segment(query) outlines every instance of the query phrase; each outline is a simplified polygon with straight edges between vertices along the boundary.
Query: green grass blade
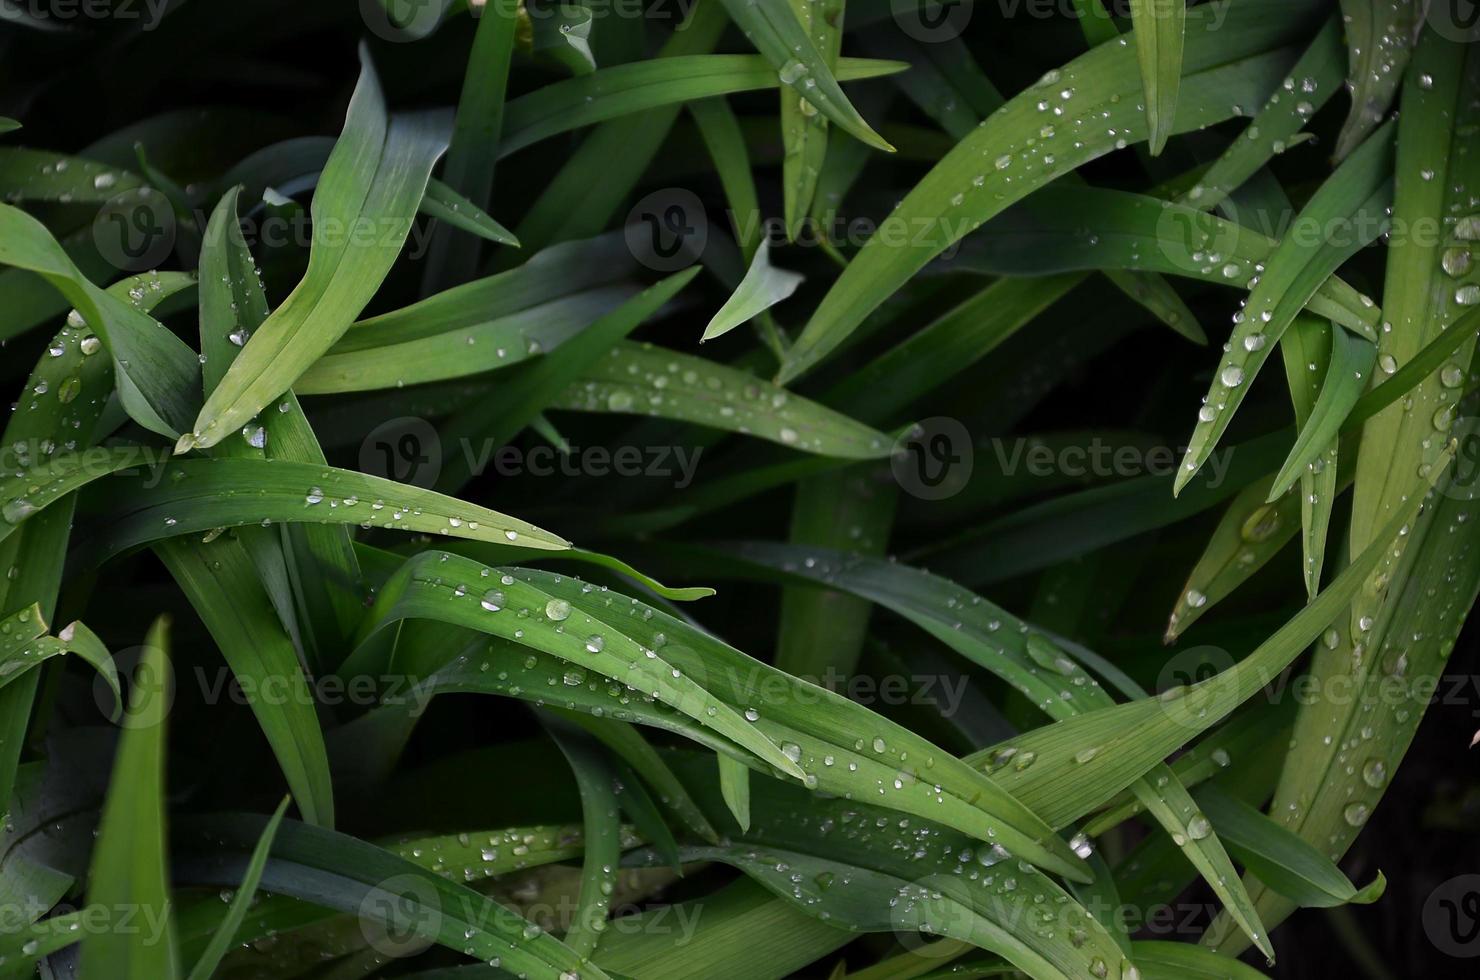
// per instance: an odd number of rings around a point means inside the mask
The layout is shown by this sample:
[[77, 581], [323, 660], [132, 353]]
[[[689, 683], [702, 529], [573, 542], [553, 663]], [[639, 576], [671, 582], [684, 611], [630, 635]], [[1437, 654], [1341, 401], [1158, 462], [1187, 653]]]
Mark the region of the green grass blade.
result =
[[1341, 11], [1349, 57], [1347, 78], [1351, 99], [1350, 111], [1336, 139], [1334, 155], [1337, 160], [1345, 159], [1381, 122], [1396, 99], [1399, 86], [1422, 28], [1426, 9], [1423, 5], [1394, 0], [1341, 0]]
[[567, 723], [551, 718], [544, 723], [573, 770], [581, 797], [585, 843], [578, 904], [573, 921], [564, 938], [564, 943], [582, 957], [591, 955], [606, 928], [621, 850], [621, 833], [617, 797], [614, 790], [615, 772], [593, 739]]
[[828, 58], [814, 43], [807, 27], [800, 22], [788, 0], [721, 0], [731, 18], [775, 71], [780, 81], [838, 127], [877, 149], [892, 151], [893, 147], [873, 130], [848, 100], [837, 83], [845, 75], [841, 70], [836, 78]]
[[[1357, 693], [1351, 698], [1317, 699], [1302, 707], [1270, 812], [1278, 821], [1329, 855], [1343, 855], [1381, 799], [1431, 700], [1416, 679], [1438, 676], [1453, 646], [1461, 610], [1472, 606], [1480, 580], [1471, 531], [1472, 487], [1448, 486], [1432, 511], [1415, 522], [1386, 565], [1353, 596], [1350, 607], [1332, 615], [1334, 642], [1318, 650], [1310, 671], [1319, 691], [1338, 683]], [[1480, 71], [1475, 49], [1426, 30], [1408, 68], [1408, 78], [1425, 82], [1404, 85], [1399, 127], [1394, 222], [1441, 221], [1446, 231], [1440, 236], [1408, 236], [1389, 245], [1385, 294], [1386, 315], [1393, 328], [1384, 333], [1380, 356], [1406, 365], [1467, 314], [1464, 287], [1474, 280], [1475, 270], [1452, 276], [1442, 261], [1447, 248], [1463, 247], [1474, 221], [1463, 216], [1480, 176], [1463, 133], [1477, 121], [1473, 94]], [[1474, 349], [1473, 336], [1467, 328], [1449, 362], [1363, 425], [1353, 497], [1350, 548], [1374, 548], [1387, 538], [1380, 528], [1423, 491], [1440, 463], [1433, 457], [1442, 444], [1475, 438], [1469, 430], [1449, 431], [1455, 403]], [[1293, 910], [1292, 902], [1266, 893], [1259, 906], [1273, 924]], [[1233, 951], [1239, 946], [1216, 922], [1205, 941]], [[1394, 690], [1368, 710], [1373, 689]], [[1390, 381], [1380, 384], [1368, 397], [1378, 396]]]
[[[782, 176], [783, 198], [783, 215], [788, 234], [794, 238], [804, 217], [810, 212], [819, 176], [824, 166], [828, 142], [827, 117], [818, 113], [814, 105], [794, 92], [783, 90], [780, 99], [780, 117], [784, 151]], [[790, 6], [798, 22], [814, 43], [825, 67], [831, 71], [835, 68], [840, 53], [845, 6], [844, 0], [790, 0]]]
[[1332, 331], [1332, 354], [1321, 391], [1286, 460], [1272, 484], [1268, 498], [1271, 502], [1291, 488], [1304, 472], [1309, 471], [1334, 442], [1351, 408], [1371, 382], [1377, 351], [1376, 346], [1339, 330]]
[[[1339, 441], [1333, 437], [1300, 475], [1300, 507], [1302, 534], [1303, 573], [1308, 597], [1313, 598], [1318, 591], [1324, 565], [1326, 544], [1334, 501], [1339, 489], [1338, 465], [1341, 458]], [[1302, 315], [1297, 318], [1281, 340], [1281, 351], [1298, 426], [1304, 429], [1316, 407], [1324, 382], [1329, 373], [1334, 340], [1332, 327], [1323, 320]]]
[[892, 438], [864, 424], [740, 370], [701, 358], [646, 344], [623, 342], [613, 346], [606, 356], [594, 362], [552, 402], [551, 407], [593, 412], [629, 413], [676, 419], [764, 439], [786, 448], [844, 459], [879, 459], [891, 453]]
[[1130, 6], [1145, 103], [1149, 152], [1154, 156], [1160, 154], [1172, 132], [1183, 66], [1182, 62], [1187, 5], [1184, 0], [1131, 0]]
[[107, 929], [88, 934], [81, 947], [80, 975], [91, 980], [170, 980], [180, 974], [172, 927], [165, 845], [165, 717], [169, 709], [165, 697], [170, 669], [168, 620], [159, 619], [145, 640], [145, 656], [129, 703], [130, 722], [121, 737], [89, 872], [88, 902], [111, 910], [130, 909], [151, 923], [151, 930]]
[[[682, 55], [600, 69], [592, 74], [560, 81], [510, 101], [506, 109], [504, 138], [499, 147], [500, 158], [563, 132], [660, 107], [739, 92], [771, 88], [784, 84], [766, 58], [750, 55]], [[843, 81], [864, 80], [894, 73], [906, 67], [892, 62], [868, 59], [840, 58], [835, 77]], [[787, 0], [765, 0], [768, 4], [784, 4]], [[818, 98], [821, 86], [808, 92]], [[521, 241], [529, 238], [520, 230]]]
[[36, 272], [68, 300], [102, 341], [114, 361], [120, 397], [131, 416], [145, 428], [169, 437], [179, 432], [198, 401], [200, 367], [192, 350], [147, 314], [90, 282], [39, 220], [9, 205], [0, 204], [0, 263]]
[[1310, 46], [1290, 70], [1287, 83], [1275, 91], [1247, 127], [1180, 198], [1181, 203], [1203, 210], [1210, 210], [1221, 204], [1271, 159], [1298, 142], [1302, 126], [1340, 90], [1343, 79], [1342, 64], [1344, 57], [1340, 25], [1334, 16], [1318, 34]]
[[[420, 936], [485, 962], [498, 957], [505, 969], [548, 980], [573, 972], [588, 980], [608, 980], [608, 975], [511, 909], [376, 845], [320, 828], [285, 820], [275, 837], [263, 877], [262, 889], [354, 914], [393, 937]], [[249, 853], [260, 836], [265, 819], [257, 816], [231, 815], [182, 820], [177, 834], [187, 854], [192, 850], [218, 858], [221, 852]], [[222, 876], [220, 867], [202, 866], [203, 875], [212, 883], [230, 887], [236, 882]]]
[[240, 885], [235, 891], [225, 917], [187, 976], [186, 980], [209, 980], [231, 946], [236, 933], [255, 898], [276, 832], [286, 811], [289, 801], [285, 798], [265, 827], [250, 857]]
[[1254, 286], [1236, 324], [1225, 357], [1220, 361], [1174, 485], [1178, 492], [1200, 468], [1227, 427], [1262, 365], [1301, 307], [1329, 275], [1384, 227], [1390, 200], [1393, 159], [1393, 126], [1387, 126], [1374, 133], [1317, 191], [1295, 219], [1297, 228], [1317, 229], [1316, 236], [1289, 235], [1280, 243]]
[[720, 790], [725, 803], [742, 832], [750, 829], [751, 817], [750, 770], [742, 763], [727, 754], [716, 754]]
[[[1105, 44], [1057, 70], [1011, 100], [962, 141], [916, 185], [890, 216], [905, 228], [927, 231], [902, 244], [872, 237], [830, 291], [796, 343], [779, 377], [784, 383], [807, 371], [846, 338], [867, 316], [936, 255], [1010, 205], [1048, 182], [1122, 145], [1147, 138], [1144, 115], [1134, 102], [1140, 83], [1132, 50]], [[1242, 0], [1212, 8], [1203, 5], [1189, 10], [1182, 82], [1174, 131], [1199, 128], [1229, 117], [1236, 103], [1262, 100], [1276, 85], [1288, 63], [1280, 48], [1296, 39], [1299, 15], [1291, 16], [1292, 4]], [[1081, 135], [1075, 119], [1095, 118], [1094, 132]], [[1054, 136], [1039, 135], [1051, 124]], [[1212, 30], [1214, 9], [1221, 22]], [[1314, 6], [1300, 2], [1301, 13]]]
[[[465, 408], [448, 419], [439, 432], [445, 444], [493, 450], [503, 445], [558, 399], [561, 392], [610, 353], [612, 347], [676, 296], [700, 272], [697, 266], [668, 277], [651, 286], [602, 317], [548, 355], [535, 360], [498, 390], [497, 394]], [[449, 490], [460, 486], [471, 476], [475, 465], [467, 453], [446, 460], [437, 484]]]
[[771, 264], [768, 243], [762, 240], [742, 281], [705, 327], [701, 341], [714, 339], [741, 325], [791, 296], [805, 278], [800, 274], [779, 268]]
[[1240, 859], [1262, 882], [1304, 907], [1333, 907], [1349, 903], [1369, 904], [1382, 896], [1386, 882], [1380, 871], [1366, 888], [1356, 888], [1332, 861], [1305, 840], [1213, 783], [1201, 788], [1197, 795], [1204, 812]]
[[[496, 6], [481, 10], [461, 92], [443, 172], [444, 185], [433, 180], [428, 191], [442, 186], [464, 196], [469, 205], [481, 214], [490, 207], [503, 122], [506, 94], [518, 22], [515, 8]], [[473, 235], [516, 246], [519, 240], [495, 222], [483, 228], [469, 228], [449, 221], [450, 227], [435, 232], [430, 246], [422, 290], [429, 295], [475, 278], [483, 248]]]
[[111, 517], [86, 544], [93, 556], [108, 555], [148, 542], [226, 527], [271, 523], [324, 522], [439, 534], [560, 551], [571, 547], [563, 538], [507, 515], [426, 490], [361, 473], [304, 462], [224, 458], [176, 461], [165, 465], [169, 477], [151, 488], [144, 481], [120, 477], [108, 487]]
[[[431, 168], [446, 147], [445, 120], [436, 114], [388, 117], [377, 77], [366, 53], [362, 58], [362, 74], [347, 114], [344, 128], [315, 191], [312, 210], [316, 234], [304, 279], [251, 337], [178, 445], [176, 452], [212, 446], [236, 431], [285, 390], [346, 331], [374, 294], [400, 252], [426, 190]], [[367, 226], [381, 230], [369, 247], [352, 247], [348, 229]]]
[[420, 213], [440, 220], [454, 228], [491, 242], [518, 247], [519, 243], [515, 236], [480, 208], [439, 180], [433, 178], [428, 181], [426, 192], [419, 206]]
[[[334, 824], [333, 790], [324, 738], [297, 650], [283, 628], [274, 605], [258, 579], [256, 567], [243, 543], [227, 536], [205, 543], [192, 536], [182, 536], [158, 543], [155, 550], [200, 617], [244, 691], [258, 723], [273, 751], [305, 821], [328, 827]], [[274, 697], [272, 692], [287, 690], [286, 697]]]

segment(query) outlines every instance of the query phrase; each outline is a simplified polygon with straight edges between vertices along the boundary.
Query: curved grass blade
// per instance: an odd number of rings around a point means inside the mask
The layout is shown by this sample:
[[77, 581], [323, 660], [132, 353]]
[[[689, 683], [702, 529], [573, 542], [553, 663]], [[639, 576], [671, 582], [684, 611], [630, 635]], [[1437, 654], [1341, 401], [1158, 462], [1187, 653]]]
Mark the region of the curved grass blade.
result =
[[[1243, 288], [1258, 283], [1260, 272], [1276, 253], [1280, 243], [1255, 230], [1187, 206], [1132, 192], [1080, 186], [1053, 186], [1036, 193], [963, 242], [961, 256], [947, 264], [1000, 275], [1038, 275], [1095, 269], [1106, 270], [1128, 269], [1161, 272], [1206, 282]], [[1334, 274], [1322, 282], [1306, 301], [1309, 308], [1374, 341], [1380, 312], [1371, 301]], [[1086, 236], [1087, 221], [1095, 232]]]
[[[1144, 113], [1134, 102], [1140, 87], [1134, 52], [1113, 43], [1092, 50], [1013, 98], [942, 159], [894, 210], [890, 219], [913, 232], [905, 244], [872, 237], [836, 282], [793, 347], [778, 379], [783, 383], [797, 377], [833, 350], [878, 306], [938, 254], [1019, 199], [1060, 176], [1120, 147], [1146, 138]], [[1212, 7], [1203, 4], [1188, 11], [1184, 67], [1173, 131], [1194, 130], [1230, 117], [1233, 104], [1262, 100], [1277, 84], [1289, 60], [1281, 46], [1292, 43], [1315, 4], [1240, 0]]]
[[[1020, 768], [1009, 766], [998, 770], [998, 778], [1056, 824], [1071, 821], [1101, 804], [1200, 732], [1211, 727], [1273, 679], [1313, 642], [1381, 564], [1390, 560], [1390, 543], [1414, 520], [1426, 498], [1417, 493], [1391, 518], [1374, 544], [1362, 552], [1322, 593], [1238, 664], [1212, 678], [1190, 686], [1173, 688], [1156, 698], [1138, 700], [1071, 718], [1017, 737], [1008, 745], [982, 751], [967, 760], [977, 764], [989, 764], [1011, 748], [1008, 758], [1032, 752], [1033, 764]], [[1087, 765], [1073, 760], [1088, 745], [1098, 749]], [[1072, 781], [1064, 778], [1070, 771], [1077, 775]], [[1260, 906], [1261, 917], [1270, 920]]]
[[1149, 152], [1153, 157], [1160, 154], [1172, 132], [1183, 66], [1182, 62], [1187, 6], [1185, 0], [1131, 0], [1130, 9], [1134, 29], [1132, 33], [1136, 46], [1141, 75], [1147, 126]]
[[[303, 394], [326, 394], [399, 388], [404, 385], [436, 382], [471, 376], [521, 363], [540, 352], [552, 350], [638, 294], [637, 285], [609, 284], [538, 303], [505, 316], [490, 316], [484, 321], [399, 342], [389, 340], [371, 346], [370, 332], [391, 337], [397, 328], [382, 320], [383, 327], [351, 328], [343, 353], [339, 344], [319, 359], [295, 382], [295, 390]], [[418, 333], [429, 324], [426, 319], [408, 317], [404, 322]], [[443, 293], [426, 302], [433, 302], [449, 294]]]
[[1266, 975], [1247, 965], [1231, 958], [1214, 954], [1189, 943], [1163, 941], [1137, 941], [1132, 944], [1133, 955], [1144, 980], [1267, 980]]
[[101, 818], [88, 879], [88, 902], [110, 910], [130, 909], [156, 926], [151, 933], [145, 930], [105, 929], [90, 932], [82, 941], [80, 975], [88, 980], [171, 980], [180, 974], [172, 927], [165, 845], [165, 719], [167, 712], [169, 622], [162, 617], [151, 627], [130, 700], [130, 723], [122, 734]]
[[209, 980], [232, 945], [235, 935], [257, 894], [257, 890], [268, 858], [273, 840], [285, 814], [289, 801], [285, 798], [271, 817], [249, 859], [245, 873], [233, 896], [226, 915], [188, 974], [186, 980]]
[[548, 717], [544, 724], [569, 763], [576, 779], [582, 803], [584, 834], [584, 848], [578, 907], [563, 942], [584, 958], [593, 952], [606, 926], [621, 850], [621, 834], [617, 797], [614, 789], [615, 773], [592, 738], [567, 723]]
[[1386, 227], [1392, 182], [1394, 128], [1390, 123], [1373, 134], [1318, 190], [1295, 219], [1295, 228], [1316, 229], [1316, 235], [1290, 234], [1276, 248], [1238, 317], [1229, 345], [1201, 410], [1173, 490], [1178, 492], [1202, 465], [1224, 431], [1272, 349], [1309, 297], [1342, 263]]
[[[948, 581], [893, 562], [783, 545], [750, 544], [734, 549], [738, 557], [869, 599], [908, 619], [968, 659], [1002, 677], [1034, 705], [1056, 720], [1111, 708], [1113, 700], [1079, 664], [1045, 634], [994, 605]], [[1269, 955], [1274, 955], [1249, 898], [1241, 886], [1230, 886], [1236, 872], [1215, 836], [1196, 830], [1200, 823], [1193, 799], [1165, 765], [1150, 778], [1136, 783], [1136, 794], [1152, 814], [1187, 845], [1186, 854], [1239, 919], [1241, 924]], [[1032, 756], [1009, 753], [1000, 756], [1000, 764], [1020, 771], [1034, 764]], [[1091, 744], [1075, 758], [1078, 763], [1090, 763], [1098, 750]]]
[[773, 266], [770, 261], [768, 242], [762, 239], [740, 284], [708, 323], [701, 337], [701, 342], [716, 338], [741, 325], [791, 296], [804, 280], [804, 276]]
[[[1473, 486], [1456, 478], [1431, 511], [1415, 522], [1386, 565], [1365, 581], [1347, 609], [1332, 612], [1334, 643], [1317, 650], [1311, 671], [1316, 691], [1337, 684], [1354, 693], [1348, 698], [1318, 698], [1302, 707], [1269, 813], [1328, 855], [1343, 855], [1379, 803], [1431, 700], [1422, 679], [1439, 676], [1453, 647], [1459, 623], [1480, 588], [1480, 566], [1475, 559]], [[1401, 365], [1416, 357], [1468, 314], [1465, 287], [1476, 280], [1473, 268], [1456, 277], [1444, 265], [1445, 250], [1465, 246], [1474, 233], [1473, 196], [1480, 174], [1464, 133], [1477, 122], [1473, 93], [1480, 82], [1480, 52], [1428, 30], [1417, 45], [1407, 76], [1427, 82], [1404, 85], [1399, 130], [1394, 222], [1440, 222], [1445, 232], [1437, 236], [1408, 236], [1390, 243], [1384, 296], [1391, 329], [1383, 334], [1382, 355]], [[1363, 424], [1353, 497], [1350, 547], [1373, 549], [1388, 539], [1381, 529], [1435, 478], [1437, 446], [1475, 438], [1469, 429], [1451, 431], [1454, 408], [1475, 346], [1468, 328], [1451, 361]], [[1277, 923], [1294, 909], [1288, 900], [1267, 892], [1258, 898], [1267, 920]], [[1239, 945], [1216, 921], [1204, 941], [1232, 951]]]
[[92, 284], [40, 222], [12, 206], [0, 204], [0, 262], [37, 273], [66, 298], [102, 341], [115, 363], [115, 381], [123, 404], [136, 422], [153, 432], [172, 437], [185, 426], [198, 401], [200, 367], [193, 352], [168, 329], [135, 306]]
[[125, 477], [111, 482], [107, 488], [110, 515], [86, 546], [94, 557], [116, 554], [124, 549], [165, 538], [248, 524], [322, 522], [415, 531], [551, 550], [567, 550], [570, 542], [523, 521], [430, 491], [365, 474], [286, 459], [266, 460], [221, 458], [174, 461], [166, 466], [168, 478], [151, 487]]
[[[828, 142], [827, 117], [819, 114], [813, 104], [793, 91], [782, 91], [780, 99], [780, 115], [784, 153], [782, 166], [783, 216], [788, 233], [794, 240], [803, 220], [810, 212], [818, 181], [824, 165]], [[830, 71], [834, 70], [840, 53], [845, 4], [843, 0], [790, 0], [790, 6], [802, 28], [814, 42], [824, 65]]]
[[1196, 621], [1273, 558], [1294, 536], [1301, 507], [1295, 494], [1287, 494], [1274, 501], [1268, 501], [1271, 479], [1261, 479], [1244, 488], [1231, 502], [1190, 574], [1171, 612], [1163, 640], [1170, 646]]
[[[518, 21], [517, 8], [497, 5], [481, 9], [462, 85], [443, 171], [447, 189], [465, 195], [468, 204], [482, 214], [490, 207]], [[431, 295], [475, 278], [483, 248], [476, 238], [454, 232], [458, 225], [433, 232], [423, 282], [423, 294]], [[497, 225], [501, 237], [488, 240], [518, 246], [517, 237]], [[492, 227], [479, 231], [463, 229], [486, 239]], [[440, 186], [434, 180], [427, 190]]]
[[[780, 76], [762, 57], [750, 55], [679, 55], [600, 69], [588, 75], [557, 82], [510, 101], [506, 109], [504, 135], [499, 147], [500, 158], [563, 132], [668, 105], [739, 92], [776, 87]], [[879, 77], [903, 70], [906, 66], [891, 62], [868, 59], [839, 58], [835, 79], [849, 81]], [[804, 85], [811, 76], [804, 72], [790, 80]], [[859, 138], [878, 146], [883, 142], [877, 135], [870, 140], [860, 134]], [[821, 84], [807, 92], [817, 98]], [[787, 0], [764, 0], [769, 4], [785, 4]], [[789, 11], [785, 15], [796, 23]]]
[[[16, 455], [16, 462], [28, 466], [54, 457], [60, 448], [92, 446], [113, 391], [113, 367], [110, 358], [97, 356], [103, 344], [78, 318], [70, 317], [48, 344], [25, 385], [34, 397], [20, 400], [6, 422], [3, 441]], [[0, 544], [0, 560], [25, 571], [24, 575], [0, 577], [0, 607], [17, 608], [35, 603], [47, 619], [54, 614], [63, 576], [63, 564], [72, 526], [75, 497], [68, 497]], [[0, 810], [8, 812], [40, 672], [27, 672], [18, 682], [0, 691]], [[131, 297], [135, 289], [141, 294], [137, 307], [147, 313], [176, 286], [182, 286], [187, 278], [141, 276], [122, 281], [110, 289], [116, 295]], [[53, 397], [36, 396], [41, 392], [55, 393]]]
[[[1300, 509], [1302, 533], [1302, 568], [1308, 598], [1313, 598], [1319, 590], [1332, 511], [1338, 490], [1338, 466], [1341, 459], [1339, 440], [1334, 436], [1300, 475]], [[1316, 318], [1302, 315], [1297, 317], [1281, 341], [1281, 352], [1298, 427], [1303, 430], [1308, 423], [1322, 393], [1322, 387], [1329, 376], [1333, 345], [1338, 343], [1329, 324]]]
[[[680, 103], [670, 101], [651, 109], [600, 124], [582, 141], [530, 208], [518, 227], [519, 238], [530, 247], [593, 236], [605, 228], [651, 165], [681, 111]], [[655, 61], [684, 56], [702, 56], [711, 52], [729, 23], [721, 5], [712, 1], [691, 6], [688, 15], [657, 52]]]
[[441, 181], [432, 178], [428, 181], [425, 194], [419, 206], [420, 213], [445, 222], [452, 227], [495, 243], [519, 247], [519, 242], [515, 236], [480, 208]]
[[716, 754], [720, 791], [725, 803], [742, 832], [749, 831], [751, 824], [750, 771], [745, 765], [729, 755]]
[[[123, 702], [116, 668], [106, 647], [93, 632], [80, 622], [74, 622], [64, 627], [53, 636], [46, 636], [31, 627], [41, 622], [41, 610], [37, 604], [26, 610], [6, 615], [2, 619], [7, 632], [0, 646], [0, 689], [8, 686], [32, 668], [56, 656], [73, 653], [94, 668], [107, 685], [120, 707]], [[14, 631], [17, 624], [21, 625], [21, 631]]]
[[[401, 250], [426, 191], [431, 169], [446, 147], [446, 119], [436, 114], [388, 117], [380, 86], [367, 52], [362, 52], [362, 71], [341, 132], [315, 191], [312, 207], [315, 235], [305, 276], [289, 296], [256, 330], [176, 447], [176, 452], [212, 446], [236, 431], [284, 391], [344, 333], [374, 295]], [[377, 230], [368, 244], [348, 231], [367, 227]]]
[[[440, 435], [444, 443], [472, 448], [480, 445], [489, 453], [507, 442], [560, 397], [561, 392], [601, 361], [624, 337], [660, 310], [700, 272], [697, 265], [659, 281], [605, 315], [550, 354], [533, 361], [491, 395], [473, 403], [452, 415], [441, 427]], [[471, 476], [476, 464], [470, 451], [445, 461], [437, 485], [449, 489], [459, 487]]]
[[805, 26], [799, 21], [788, 0], [721, 0], [731, 18], [776, 72], [780, 81], [838, 127], [861, 141], [878, 149], [892, 152], [893, 147], [873, 130], [847, 99], [837, 82], [845, 75], [840, 69], [836, 78], [830, 61], [814, 44]]
[[1304, 907], [1328, 908], [1348, 904], [1369, 904], [1382, 896], [1387, 882], [1379, 870], [1372, 884], [1360, 889], [1356, 888], [1331, 860], [1302, 838], [1211, 782], [1199, 790], [1197, 797], [1206, 816], [1244, 865], [1265, 884]]
[[[257, 568], [244, 544], [228, 536], [204, 543], [192, 536], [182, 536], [158, 543], [155, 550], [200, 617], [244, 691], [257, 692], [248, 696], [249, 704], [306, 821], [328, 827], [334, 824], [334, 799], [327, 752], [311, 692], [301, 666], [297, 649], [283, 628], [277, 610], [258, 577]], [[285, 697], [272, 697], [267, 692], [288, 691]]]
[[[1097, 978], [1101, 970], [1129, 966], [1114, 938], [1089, 912], [1047, 876], [1003, 852], [1002, 848], [926, 821], [917, 828], [902, 828], [874, 805], [858, 801], [807, 797], [798, 787], [757, 780], [752, 828], [729, 847], [695, 849], [687, 854], [729, 863], [803, 911], [854, 931], [921, 931], [949, 936], [998, 953], [1035, 978]], [[682, 767], [701, 802], [714, 809], [721, 805], [714, 778], [698, 759], [684, 759]], [[1021, 918], [1029, 909], [1054, 908], [1055, 916], [1041, 928], [1021, 929]]]
[[1268, 500], [1272, 502], [1291, 488], [1302, 473], [1316, 464], [1317, 460], [1334, 442], [1348, 414], [1370, 382], [1377, 354], [1377, 346], [1338, 330], [1332, 332], [1332, 354], [1320, 394], [1301, 429], [1296, 441], [1270, 488]]
[[1349, 113], [1336, 140], [1334, 155], [1336, 160], [1344, 160], [1379, 125], [1393, 103], [1424, 21], [1428, 5], [1400, 0], [1341, 0], [1341, 13], [1349, 52], [1348, 83], [1352, 101]]
[[[575, 974], [586, 980], [609, 980], [609, 975], [511, 909], [378, 846], [338, 833], [285, 819], [275, 837], [262, 879], [261, 889], [360, 916], [398, 936], [418, 935], [485, 962], [497, 958], [504, 969], [547, 980]], [[176, 836], [187, 851], [184, 870], [190, 879], [226, 887], [236, 885], [240, 866], [227, 858], [231, 853], [246, 854], [260, 837], [265, 819], [251, 814], [182, 819]]]
[[1245, 129], [1180, 198], [1181, 203], [1203, 210], [1210, 210], [1221, 204], [1271, 159], [1298, 143], [1301, 129], [1342, 87], [1344, 54], [1339, 23], [1334, 16], [1318, 34], [1310, 46], [1291, 69], [1285, 82], [1271, 96]]
[[[757, 716], [750, 726], [769, 735], [773, 742], [791, 742], [787, 767], [776, 767], [795, 778], [798, 765], [808, 785], [841, 795], [867, 796], [877, 804], [944, 823], [983, 839], [997, 839], [1022, 858], [1075, 879], [1088, 879], [1076, 854], [1033, 815], [950, 755], [908, 730], [841, 697], [754, 660], [691, 625], [635, 600], [620, 602], [610, 593], [588, 592], [579, 581], [522, 568], [515, 573], [598, 620], [633, 635], [642, 645], [663, 651], [665, 658], [689, 677], [703, 678], [708, 689], [726, 702]], [[924, 764], [930, 784], [920, 776]]]
[[[898, 497], [897, 487], [875, 467], [852, 467], [798, 481], [792, 508], [789, 539], [793, 546], [843, 548], [874, 557], [882, 556], [887, 549]], [[862, 651], [871, 611], [868, 601], [836, 591], [811, 588], [787, 588], [782, 595], [775, 659], [776, 667], [802, 677], [816, 677], [853, 674]]]
[[801, 769], [779, 747], [683, 671], [656, 654], [656, 648], [634, 637], [628, 624], [603, 623], [576, 607], [569, 599], [549, 589], [566, 580], [522, 570], [502, 569], [497, 585], [481, 586], [494, 578], [494, 570], [468, 559], [429, 551], [408, 561], [380, 591], [376, 604], [361, 631], [362, 641], [392, 622], [408, 618], [428, 618], [499, 636], [599, 673], [666, 703], [752, 752], [780, 770], [801, 779]]
[[550, 406], [591, 412], [633, 413], [686, 421], [761, 438], [795, 450], [847, 459], [879, 459], [892, 452], [892, 438], [855, 420], [742, 371], [706, 359], [644, 344], [622, 342], [581, 372], [580, 377], [566, 388]]

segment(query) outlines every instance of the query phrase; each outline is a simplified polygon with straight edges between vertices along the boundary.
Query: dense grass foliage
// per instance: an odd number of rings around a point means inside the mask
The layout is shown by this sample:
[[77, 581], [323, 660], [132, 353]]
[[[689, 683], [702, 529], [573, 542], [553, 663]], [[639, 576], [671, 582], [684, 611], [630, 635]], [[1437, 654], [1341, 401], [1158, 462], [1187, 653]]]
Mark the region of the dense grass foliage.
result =
[[1473, 634], [1464, 627], [1480, 586], [1476, 335], [1480, 327], [1480, 34], [1469, 0], [950, 0], [0, 0], [0, 378], [15, 397], [0, 444], [0, 976], [114, 980], [399, 977], [1165, 980], [1340, 975], [1457, 977], [1480, 951]]

